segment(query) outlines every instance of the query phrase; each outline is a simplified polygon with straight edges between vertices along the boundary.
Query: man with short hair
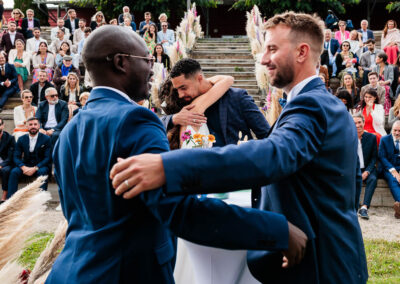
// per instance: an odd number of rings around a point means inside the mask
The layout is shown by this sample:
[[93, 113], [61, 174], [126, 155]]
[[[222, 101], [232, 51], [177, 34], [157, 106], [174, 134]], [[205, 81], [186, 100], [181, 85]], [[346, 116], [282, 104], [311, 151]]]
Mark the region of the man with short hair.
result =
[[261, 140], [253, 140], [236, 146], [214, 147], [210, 149], [187, 149], [159, 154], [144, 154], [119, 160], [110, 173], [117, 195], [127, 199], [162, 186], [164, 194], [200, 194], [232, 191], [259, 185], [268, 185], [260, 191], [252, 192], [253, 206], [265, 210], [283, 214], [307, 233], [308, 241], [305, 256], [300, 264], [290, 269], [282, 268], [281, 255], [272, 252], [248, 251], [248, 266], [252, 274], [262, 283], [318, 283], [335, 284], [340, 283], [353, 284], [366, 283], [368, 276], [367, 264], [361, 231], [355, 207], [355, 201], [361, 182], [357, 151], [358, 138], [354, 123], [343, 103], [328, 92], [323, 82], [316, 75], [316, 68], [324, 43], [324, 23], [317, 17], [301, 13], [288, 12], [271, 17], [266, 23], [265, 50], [261, 63], [266, 66], [271, 85], [287, 92], [287, 102], [268, 137]]
[[7, 25], [8, 25], [8, 32], [3, 34], [0, 45], [0, 49], [6, 52], [6, 58], [8, 61], [8, 55], [10, 50], [15, 48], [15, 41], [18, 39], [22, 39], [25, 43], [25, 39], [22, 33], [16, 31], [16, 24], [14, 21], [10, 21]]
[[34, 28], [39, 28], [40, 30], [40, 23], [38, 19], [36, 18], [34, 18], [34, 12], [32, 9], [28, 9], [26, 12], [26, 18], [23, 18], [21, 28], [22, 26], [22, 32], [26, 39], [29, 39], [33, 37], [34, 36], [33, 34]]
[[[7, 198], [10, 198], [18, 189], [18, 183], [19, 179], [22, 175], [27, 176], [45, 176], [49, 174], [51, 166], [51, 151], [50, 138], [43, 134], [39, 133], [40, 123], [38, 119], [33, 117], [27, 119], [28, 135], [24, 135], [19, 138], [16, 144], [13, 159], [15, 166], [10, 173], [9, 180]], [[47, 179], [41, 187], [43, 190], [47, 190]]]
[[63, 18], [58, 18], [57, 22], [57, 26], [51, 29], [51, 40], [52, 42], [58, 38], [58, 30], [64, 28], [65, 38], [68, 39], [69, 39], [70, 35], [70, 30], [67, 28], [65, 28], [65, 23]]
[[365, 43], [370, 39], [374, 40], [375, 39], [374, 37], [373, 30], [372, 32], [369, 28], [368, 30], [368, 21], [364, 19], [365, 20], [362, 20], [360, 25], [361, 27], [358, 31], [359, 34], [361, 34], [362, 42]]
[[2, 187], [3, 193], [0, 202], [0, 204], [6, 200], [8, 189], [8, 185], [9, 175], [12, 167], [14, 147], [15, 147], [15, 141], [14, 137], [4, 130], [4, 120], [0, 117], [0, 172], [2, 180]]
[[375, 66], [376, 68], [376, 55], [383, 51], [380, 50], [375, 48], [375, 40], [373, 39], [369, 39], [365, 42], [365, 46], [369, 49], [363, 53], [360, 58], [360, 62], [359, 71], [364, 70], [363, 79], [363, 85], [367, 84], [368, 75], [369, 71], [370, 73]]
[[38, 74], [38, 80], [37, 82], [32, 84], [29, 88], [33, 95], [33, 98], [32, 103], [36, 105], [37, 106], [39, 106], [42, 101], [46, 100], [45, 95], [45, 91], [50, 87], [55, 87], [48, 80], [48, 75], [46, 71], [44, 70], [40, 70]]
[[65, 33], [65, 31], [68, 29], [64, 28], [60, 28], [57, 32], [57, 38], [54, 40], [52, 42], [49, 47], [49, 50], [55, 54], [59, 53], [60, 48], [62, 43], [65, 42], [66, 42], [69, 44], [70, 48], [74, 48], [73, 47], [71, 40], [69, 40], [69, 36], [67, 37]]
[[84, 31], [84, 36], [81, 40], [78, 45], [77, 52], [77, 53], [79, 57], [79, 61], [80, 63], [82, 62], [82, 58], [81, 55], [84, 45], [85, 41], [89, 35], [90, 35], [92, 31], [90, 27], [86, 27]]
[[362, 101], [364, 100], [364, 96], [367, 91], [372, 88], [373, 89], [377, 92], [379, 100], [380, 105], [384, 105], [385, 101], [385, 95], [386, 91], [384, 87], [383, 87], [379, 84], [378, 83], [379, 80], [378, 75], [376, 72], [369, 72], [368, 75], [369, 84], [366, 85], [361, 88], [360, 97], [360, 101]]
[[[375, 135], [364, 131], [365, 120], [362, 114], [357, 114], [352, 116], [357, 130], [358, 140], [358, 144], [357, 153], [359, 158], [361, 173], [362, 171], [362, 181], [366, 184], [365, 188], [364, 197], [361, 208], [358, 210], [358, 214], [361, 218], [369, 220], [368, 209], [370, 206], [373, 194], [376, 188], [377, 182], [377, 171], [375, 166], [377, 159], [377, 143]], [[359, 206], [360, 191], [357, 196], [356, 203], [356, 210]]]
[[26, 49], [27, 52], [32, 56], [36, 53], [37, 53], [39, 48], [39, 44], [44, 41], [47, 45], [47, 40], [42, 38], [41, 36], [41, 32], [40, 28], [36, 27], [33, 30], [33, 37], [27, 40]]
[[151, 21], [151, 17], [152, 17], [150, 12], [145, 12], [144, 15], [144, 21], [140, 22], [139, 29], [139, 33], [143, 38], [144, 33], [148, 30], [151, 24], [153, 24], [155, 23]]
[[129, 12], [131, 16], [131, 22], [134, 22], [135, 20], [134, 15], [131, 13], [130, 13], [130, 9], [129, 6], [124, 6], [122, 10], [124, 12], [118, 16], [118, 24], [120, 24], [120, 25], [124, 23], [124, 14]]
[[395, 121], [392, 127], [391, 133], [381, 138], [380, 143], [379, 150], [378, 154], [384, 176], [384, 178], [387, 182], [395, 202], [393, 207], [394, 209], [394, 216], [396, 219], [400, 219], [400, 153], [400, 121]]
[[57, 90], [59, 91], [61, 87], [65, 82], [69, 73], [72, 72], [77, 74], [78, 78], [82, 77], [81, 76], [79, 69], [73, 66], [72, 61], [72, 57], [68, 55], [64, 55], [62, 63], [63, 62], [61, 66], [56, 68], [54, 73], [53, 82]]
[[75, 10], [73, 9], [69, 9], [67, 12], [69, 18], [65, 21], [64, 26], [70, 31], [70, 35], [69, 39], [72, 41], [73, 41], [73, 37], [76, 30], [78, 29], [79, 25], [79, 18], [77, 18], [77, 15]]
[[37, 112], [36, 116], [39, 121], [41, 125], [40, 132], [50, 137], [52, 146], [53, 148], [58, 138], [60, 133], [67, 123], [69, 114], [68, 107], [67, 103], [59, 99], [58, 93], [56, 89], [52, 87], [48, 87], [45, 92], [45, 98], [47, 99], [40, 103]]
[[166, 22], [162, 22], [161, 25], [162, 30], [157, 33], [157, 42], [162, 44], [165, 52], [168, 53], [168, 47], [173, 45], [174, 41], [175, 41], [174, 34], [173, 30], [169, 29], [168, 28], [168, 23]]
[[324, 48], [323, 52], [321, 55], [321, 65], [326, 65], [328, 68], [329, 73], [330, 77], [335, 77], [336, 75], [337, 67], [335, 62], [336, 56], [337, 56], [340, 49], [339, 41], [334, 38], [332, 38], [332, 31], [329, 29], [325, 29], [324, 34], [325, 35]]
[[78, 28], [76, 29], [75, 30], [73, 37], [73, 43], [76, 47], [84, 37], [84, 35], [86, 27], [86, 21], [84, 18], [80, 18], [78, 24]]
[[6, 63], [6, 59], [4, 54], [0, 52], [0, 112], [1, 112], [9, 97], [16, 93], [20, 91], [18, 83], [18, 75], [16, 71], [15, 66], [12, 64]]

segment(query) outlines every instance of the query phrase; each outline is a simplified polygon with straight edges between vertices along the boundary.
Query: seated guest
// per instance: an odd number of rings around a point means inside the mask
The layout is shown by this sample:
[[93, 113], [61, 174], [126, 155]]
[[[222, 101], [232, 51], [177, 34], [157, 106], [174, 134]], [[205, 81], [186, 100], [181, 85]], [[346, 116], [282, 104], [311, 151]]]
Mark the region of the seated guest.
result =
[[378, 80], [379, 78], [378, 84], [384, 88], [385, 90], [385, 98], [389, 98], [387, 101], [387, 103], [385, 99], [385, 102], [388, 110], [391, 106], [391, 98], [393, 98], [393, 93], [391, 87], [391, 85], [394, 79], [394, 73], [393, 66], [388, 64], [387, 60], [387, 56], [385, 52], [381, 52], [377, 54], [376, 59], [376, 66], [371, 70], [378, 74]]
[[6, 63], [6, 59], [3, 53], [0, 53], [0, 109], [0, 113], [2, 110], [9, 97], [16, 93], [18, 93], [20, 90], [18, 86], [18, 74], [13, 64]]
[[380, 163], [381, 164], [384, 177], [387, 182], [394, 199], [395, 200], [394, 207], [395, 215], [394, 213], [395, 218], [400, 219], [400, 173], [399, 175], [400, 167], [400, 121], [395, 121], [392, 128], [391, 134], [383, 137], [379, 148], [378, 155]]
[[57, 26], [51, 29], [51, 41], [52, 41], [56, 40], [58, 36], [57, 37], [58, 32], [60, 29], [64, 29], [65, 37], [67, 39], [69, 39], [70, 35], [70, 30], [67, 28], [65, 28], [65, 23], [63, 18], [58, 18], [57, 22]]
[[15, 127], [13, 132], [13, 136], [14, 136], [16, 141], [18, 141], [18, 138], [22, 136], [23, 135], [27, 134], [28, 130], [26, 123], [28, 118], [33, 117], [35, 117], [35, 115], [37, 111], [37, 107], [32, 105], [32, 101], [33, 97], [32, 92], [29, 90], [22, 90], [21, 95], [22, 105], [16, 106], [14, 109], [14, 123]]
[[317, 74], [323, 74], [325, 79], [324, 82], [327, 88], [329, 85], [329, 71], [327, 67], [328, 66], [322, 65], [321, 64], [321, 58], [319, 61], [320, 66], [319, 64], [319, 70], [317, 70]]
[[[377, 92], [380, 104], [382, 104], [383, 105], [385, 110], [385, 114], [386, 114], [386, 110], [385, 106], [384, 106], [386, 101], [385, 94], [385, 88], [384, 88], [378, 84], [378, 74], [375, 72], [369, 72], [368, 75], [369, 84], [366, 85], [361, 88], [360, 99], [361, 100], [363, 100], [364, 95], [367, 90], [371, 88], [375, 90]], [[387, 99], [390, 100], [390, 98]]]
[[45, 93], [46, 100], [40, 103], [36, 116], [39, 121], [41, 125], [40, 132], [50, 137], [52, 146], [53, 148], [58, 138], [60, 133], [66, 124], [68, 120], [68, 108], [67, 103], [63, 101], [58, 99], [58, 91], [54, 88], [48, 88]]
[[389, 112], [388, 123], [389, 126], [391, 129], [394, 123], [394, 122], [400, 120], [400, 97], [397, 97], [394, 103], [394, 105], [390, 110]]
[[349, 92], [345, 89], [342, 89], [337, 91], [336, 97], [342, 101], [346, 107], [348, 112], [352, 114], [353, 108], [352, 98]]
[[86, 38], [90, 35], [92, 31], [90, 27], [86, 27], [84, 31], [84, 35], [83, 39], [79, 42], [77, 50], [77, 54], [79, 63], [82, 63], [81, 55]]
[[72, 64], [72, 57], [71, 57], [67, 55], [63, 57], [63, 62], [61, 66], [62, 67], [56, 67], [54, 75], [53, 82], [57, 90], [60, 90], [61, 86], [62, 85], [66, 82], [67, 76], [70, 72], [74, 72], [75, 73], [80, 77], [80, 73], [79, 69], [74, 67]]
[[109, 22], [110, 25], [118, 25], [118, 20], [114, 18], [115, 19], [111, 19]]
[[20, 90], [23, 90], [24, 88], [23, 84], [28, 80], [28, 77], [30, 73], [30, 54], [26, 51], [25, 50], [25, 43], [23, 40], [17, 39], [15, 44], [16, 48], [11, 50], [10, 51], [8, 60], [9, 64], [13, 64], [15, 68], [18, 75], [18, 85]]
[[80, 104], [79, 108], [75, 109], [73, 112], [73, 116], [75, 116], [82, 107], [85, 106], [90, 94], [89, 92], [84, 92], [79, 96], [79, 100]]
[[97, 28], [101, 26], [106, 25], [106, 21], [104, 15], [101, 11], [99, 11], [95, 13], [95, 14], [92, 18], [92, 20], [90, 24], [90, 27], [92, 30], [93, 31]]
[[52, 52], [48, 50], [48, 47], [46, 42], [41, 42], [39, 45], [39, 50], [36, 55], [32, 58], [32, 64], [34, 69], [33, 72], [33, 76], [32, 83], [36, 83], [38, 81], [38, 77], [39, 71], [44, 71], [46, 72], [48, 77], [48, 81], [52, 81], [53, 75], [53, 70], [55, 63], [55, 58]]
[[338, 41], [340, 45], [344, 42], [342, 41], [348, 40], [350, 36], [350, 32], [345, 30], [347, 25], [345, 21], [339, 21], [338, 26], [339, 24], [339, 30], [335, 32], [335, 39], [338, 40]]
[[361, 27], [358, 31], [358, 32], [361, 36], [362, 42], [366, 44], [369, 39], [375, 40], [374, 35], [372, 30], [368, 29], [368, 21], [364, 19], [365, 20], [362, 20], [360, 25]]
[[47, 45], [47, 40], [46, 40], [41, 37], [41, 33], [40, 28], [34, 28], [33, 33], [33, 37], [27, 40], [26, 47], [26, 51], [33, 57], [39, 50], [39, 44], [42, 42], [46, 42]]
[[[362, 176], [362, 181], [366, 183], [364, 198], [361, 208], [358, 211], [359, 216], [364, 219], [369, 219], [368, 212], [373, 195], [376, 188], [377, 182], [377, 171], [375, 166], [377, 159], [377, 150], [376, 137], [372, 134], [364, 131], [364, 118], [361, 114], [353, 115], [354, 122], [356, 126], [358, 137], [358, 149], [357, 151], [359, 159]], [[360, 196], [356, 196], [356, 209], [359, 205]]]
[[361, 35], [355, 30], [353, 30], [350, 32], [350, 36], [348, 40], [350, 44], [350, 51], [357, 55], [359, 57], [360, 57], [363, 51], [363, 43], [361, 39]]
[[157, 29], [155, 24], [150, 24], [150, 25], [149, 29], [145, 31], [143, 38], [146, 44], [150, 54], [153, 54], [155, 45], [156, 45], [157, 41]]
[[86, 20], [82, 18], [83, 19], [79, 19], [78, 26], [78, 27], [75, 31], [73, 37], [73, 44], [76, 46], [78, 46], [79, 42], [84, 38], [84, 34], [86, 26]]
[[326, 87], [326, 88], [328, 91], [329, 92], [332, 94], [333, 94], [333, 92], [331, 88], [326, 84], [326, 75], [323, 73], [319, 73], [318, 77], [319, 75], [319, 77], [324, 83]]
[[[11, 171], [9, 178], [7, 198], [10, 198], [18, 189], [18, 185], [19, 179], [22, 175], [27, 176], [36, 176], [34, 177], [49, 175], [51, 164], [51, 146], [49, 137], [39, 132], [40, 124], [39, 119], [32, 117], [27, 120], [28, 135], [21, 136], [16, 143], [13, 158], [15, 166]], [[47, 179], [41, 187], [43, 190], [47, 190]]]
[[133, 29], [131, 30], [136, 31], [137, 27], [136, 29], [136, 25], [133, 21], [132, 23], [131, 17], [129, 13], [127, 13], [124, 18], [124, 21], [121, 25], [128, 28]]
[[161, 23], [161, 29], [157, 34], [157, 43], [161, 43], [163, 46], [165, 51], [167, 52], [168, 49], [167, 48], [173, 45], [173, 44], [175, 40], [174, 35], [174, 31], [170, 29], [168, 29], [168, 23], [166, 22]]
[[358, 65], [358, 59], [357, 55], [350, 51], [350, 43], [347, 41], [343, 41], [340, 48], [341, 48], [341, 52], [337, 55], [335, 61], [337, 69], [337, 74], [340, 80], [342, 78], [345, 73], [351, 73], [355, 79], [356, 74]]
[[145, 12], [144, 15], [144, 21], [140, 22], [139, 29], [139, 34], [143, 37], [145, 33], [145, 32], [149, 30], [151, 24], [153, 24], [155, 23], [151, 21], [151, 13], [149, 12]]
[[46, 71], [44, 70], [40, 70], [38, 74], [38, 81], [30, 86], [30, 90], [33, 94], [33, 98], [32, 103], [38, 106], [42, 101], [46, 100], [45, 97], [45, 93], [46, 89], [50, 87], [54, 87], [48, 80], [48, 76]]
[[386, 132], [384, 128], [385, 119], [384, 110], [381, 104], [379, 104], [379, 99], [377, 93], [374, 89], [368, 89], [364, 95], [364, 99], [361, 104], [361, 112], [364, 117], [365, 124], [364, 127], [365, 131], [376, 135], [378, 147], [382, 136], [386, 135]]
[[398, 54], [400, 43], [400, 32], [398, 28], [397, 30], [397, 23], [393, 20], [388, 20], [383, 31], [381, 39], [381, 49], [387, 54], [388, 58], [388, 60], [387, 60], [389, 64], [395, 64]]
[[6, 59], [8, 59], [8, 55], [11, 49], [14, 49], [16, 40], [19, 39], [25, 41], [24, 36], [20, 33], [16, 31], [16, 26], [15, 22], [8, 22], [8, 32], [4, 34], [3, 34], [0, 45], [0, 49], [4, 51], [6, 54]]
[[72, 42], [66, 37], [65, 36], [65, 29], [63, 28], [61, 29], [59, 29], [57, 33], [57, 37], [56, 39], [52, 41], [51, 45], [49, 46], [49, 50], [56, 54], [58, 53], [62, 44], [62, 43], [67, 42], [71, 48], [72, 44]]
[[68, 17], [68, 18], [69, 19], [65, 20], [64, 27], [70, 30], [70, 36], [68, 39], [71, 41], [73, 41], [73, 36], [75, 32], [78, 28], [79, 24], [79, 20], [77, 17], [76, 11], [74, 9], [70, 9], [67, 11]]
[[161, 31], [162, 29], [162, 24], [165, 23], [167, 24], [167, 28], [170, 29], [171, 29], [171, 25], [167, 22], [168, 18], [166, 14], [165, 13], [161, 13], [158, 18], [159, 22], [158, 24], [157, 22], [157, 29]]
[[363, 70], [363, 85], [367, 85], [368, 74], [376, 65], [376, 58], [377, 54], [381, 52], [381, 50], [375, 48], [375, 42], [373, 39], [369, 39], [365, 43], [368, 49], [369, 50], [365, 51], [361, 56], [360, 61], [359, 71]]
[[79, 78], [76, 73], [70, 72], [67, 77], [66, 83], [62, 85], [60, 89], [60, 99], [68, 103], [69, 117], [69, 119], [71, 119], [73, 115], [73, 111], [77, 109], [80, 105], [79, 98], [82, 88], [79, 84]]
[[22, 32], [26, 39], [29, 39], [33, 37], [33, 32], [34, 28], [40, 28], [40, 23], [38, 19], [34, 18], [34, 11], [31, 9], [27, 9], [26, 12], [27, 17], [22, 20]]
[[162, 44], [157, 44], [155, 47], [154, 51], [153, 56], [155, 60], [155, 63], [160, 63], [164, 65], [164, 69], [165, 67], [169, 72], [171, 68], [171, 66], [170, 59], [168, 55], [164, 53], [164, 49]]
[[130, 14], [131, 18], [131, 21], [134, 22], [134, 15], [130, 13], [130, 8], [128, 6], [124, 6], [122, 10], [124, 12], [118, 16], [118, 24], [122, 24], [124, 21], [124, 16], [126, 13]]
[[328, 67], [329, 73], [330, 74], [334, 77], [336, 76], [337, 69], [335, 61], [336, 55], [337, 57], [339, 50], [340, 52], [340, 47], [339, 43], [336, 39], [332, 38], [332, 32], [330, 29], [326, 29], [324, 32], [325, 39], [324, 44], [324, 48], [323, 52], [321, 56], [321, 65], [325, 65]]
[[72, 57], [73, 66], [76, 68], [79, 68], [79, 64], [78, 60], [79, 60], [78, 56], [71, 51], [71, 47], [69, 43], [67, 42], [62, 42], [62, 43], [58, 52], [56, 55], [56, 59], [55, 60], [56, 66], [60, 67], [62, 65], [64, 56], [67, 55], [71, 57]]
[[6, 200], [8, 190], [8, 186], [9, 176], [12, 166], [13, 155], [15, 144], [15, 140], [8, 132], [4, 131], [4, 122], [2, 118], [0, 118], [0, 170], [2, 181], [2, 188], [3, 192], [1, 197], [0, 204]]
[[23, 19], [25, 16], [23, 12], [19, 9], [13, 9], [12, 14], [11, 12], [11, 17], [8, 21], [8, 25], [11, 22], [15, 22], [17, 31], [22, 33], [22, 23]]
[[355, 107], [357, 107], [360, 101], [360, 94], [359, 90], [356, 86], [355, 81], [352, 75], [350, 74], [345, 74], [342, 79], [341, 82], [341, 84], [337, 91], [343, 90], [344, 89], [348, 91], [351, 96], [352, 100], [352, 105]]

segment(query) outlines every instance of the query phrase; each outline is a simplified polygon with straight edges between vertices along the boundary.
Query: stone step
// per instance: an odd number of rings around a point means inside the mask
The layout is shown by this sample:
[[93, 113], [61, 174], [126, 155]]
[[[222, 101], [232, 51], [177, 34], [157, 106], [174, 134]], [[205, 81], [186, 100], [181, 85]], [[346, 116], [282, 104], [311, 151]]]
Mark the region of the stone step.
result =
[[257, 86], [257, 82], [254, 77], [253, 79], [235, 79], [234, 84], [234, 85], [247, 86]]
[[196, 59], [225, 59], [229, 58], [236, 59], [253, 59], [252, 55], [248, 52], [239, 53], [225, 52], [217, 52], [219, 51], [211, 52], [210, 51], [204, 52], [199, 52], [195, 51], [191, 54], [191, 58]]
[[254, 72], [209, 72], [205, 71], [204, 73], [206, 77], [209, 77], [217, 75], [227, 75], [232, 76], [235, 78], [244, 80], [244, 79], [248, 80], [249, 79], [255, 79], [255, 77]]
[[230, 72], [250, 72], [254, 74], [254, 66], [252, 67], [233, 66], [231, 67], [223, 67], [217, 64], [213, 66], [206, 65], [202, 65], [202, 70], [205, 72], [225, 72], [223, 73]]
[[234, 49], [223, 47], [219, 48], [211, 49], [200, 49], [196, 48], [194, 51], [194, 53], [227, 53], [232, 54], [230, 53], [239, 54], [248, 54], [250, 53], [250, 49], [246, 48]]
[[198, 39], [197, 42], [200, 43], [225, 43], [229, 42], [236, 43], [249, 43], [249, 41], [247, 37], [242, 37], [240, 38], [206, 38]]
[[199, 43], [195, 45], [196, 50], [197, 49], [205, 49], [222, 48], [220, 47], [236, 49], [239, 48], [246, 48], [246, 49], [250, 48], [249, 44], [245, 43], [239, 43], [241, 44], [233, 43]]

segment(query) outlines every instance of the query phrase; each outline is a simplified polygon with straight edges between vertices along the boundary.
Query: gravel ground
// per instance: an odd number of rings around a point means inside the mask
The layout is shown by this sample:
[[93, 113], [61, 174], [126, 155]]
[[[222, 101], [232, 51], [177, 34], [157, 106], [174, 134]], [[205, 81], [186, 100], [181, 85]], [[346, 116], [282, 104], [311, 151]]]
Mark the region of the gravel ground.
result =
[[[392, 208], [382, 207], [374, 207], [369, 210], [370, 219], [368, 220], [359, 219], [363, 234], [364, 239], [383, 239], [389, 241], [400, 241], [400, 219], [394, 219], [394, 212]], [[54, 206], [50, 206], [50, 207], [41, 218], [38, 228], [38, 232], [54, 232], [59, 224], [64, 218], [61, 211], [54, 210]]]

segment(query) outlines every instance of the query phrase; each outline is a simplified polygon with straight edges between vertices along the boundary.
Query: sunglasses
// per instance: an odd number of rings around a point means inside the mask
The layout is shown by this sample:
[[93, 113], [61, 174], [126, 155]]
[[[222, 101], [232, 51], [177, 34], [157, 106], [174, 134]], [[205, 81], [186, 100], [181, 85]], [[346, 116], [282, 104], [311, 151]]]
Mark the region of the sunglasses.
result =
[[344, 47], [349, 47], [349, 45], [341, 45]]
[[50, 98], [53, 98], [58, 97], [58, 94], [52, 94], [54, 95], [49, 95]]
[[25, 96], [24, 99], [32, 99], [34, 97], [32, 96]]

